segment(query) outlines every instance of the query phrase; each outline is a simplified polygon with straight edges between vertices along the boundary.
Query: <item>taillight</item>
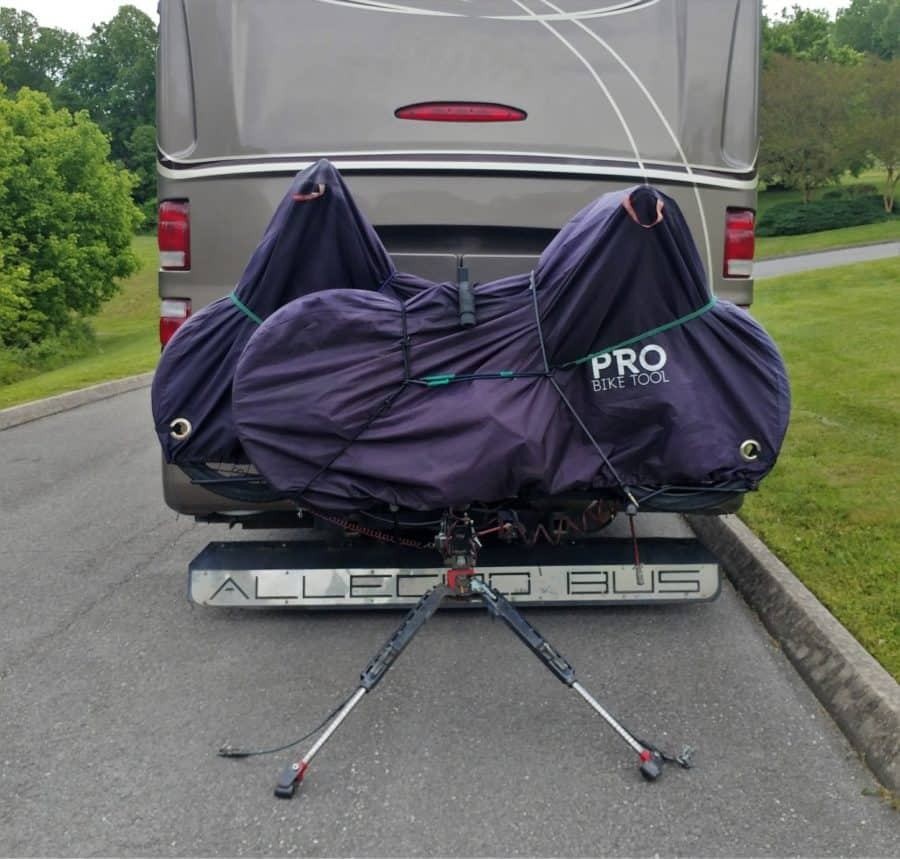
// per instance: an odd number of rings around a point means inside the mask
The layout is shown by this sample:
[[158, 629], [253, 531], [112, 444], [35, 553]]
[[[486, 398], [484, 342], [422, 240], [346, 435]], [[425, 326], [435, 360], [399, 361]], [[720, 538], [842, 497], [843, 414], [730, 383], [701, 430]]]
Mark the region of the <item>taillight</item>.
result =
[[190, 227], [189, 204], [186, 200], [166, 200], [159, 203], [158, 222], [158, 240], [160, 267], [165, 270], [190, 270]]
[[428, 102], [410, 105], [399, 108], [394, 112], [397, 119], [442, 122], [505, 122], [526, 120], [527, 114], [519, 109], [499, 104], [474, 102]]
[[159, 334], [161, 346], [165, 346], [191, 314], [191, 301], [186, 299], [162, 299], [160, 307]]
[[748, 277], [752, 276], [755, 239], [754, 233], [755, 221], [755, 213], [753, 209], [735, 208], [729, 207], [726, 211], [725, 243], [723, 273], [725, 277]]

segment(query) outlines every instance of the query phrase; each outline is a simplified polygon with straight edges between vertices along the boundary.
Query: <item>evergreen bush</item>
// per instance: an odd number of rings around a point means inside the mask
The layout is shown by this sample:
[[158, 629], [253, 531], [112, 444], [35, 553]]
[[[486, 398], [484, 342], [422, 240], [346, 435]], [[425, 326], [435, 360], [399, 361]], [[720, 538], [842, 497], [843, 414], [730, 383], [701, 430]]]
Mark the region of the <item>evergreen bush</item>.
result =
[[885, 213], [881, 197], [870, 193], [864, 196], [857, 196], [836, 198], [828, 197], [808, 203], [790, 202], [775, 204], [759, 217], [756, 227], [756, 235], [761, 237], [803, 234], [873, 223], [885, 220], [892, 216]]

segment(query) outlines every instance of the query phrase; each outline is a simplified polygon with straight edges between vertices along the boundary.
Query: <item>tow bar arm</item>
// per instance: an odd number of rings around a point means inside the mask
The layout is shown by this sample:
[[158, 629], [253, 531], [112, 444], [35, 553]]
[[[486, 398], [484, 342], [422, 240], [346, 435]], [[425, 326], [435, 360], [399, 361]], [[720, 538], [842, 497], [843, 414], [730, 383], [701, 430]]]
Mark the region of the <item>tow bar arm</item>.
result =
[[280, 774], [274, 791], [277, 798], [292, 798], [303, 780], [313, 758], [367, 693], [374, 689], [409, 643], [438, 609], [445, 598], [481, 599], [491, 616], [500, 618], [562, 683], [577, 692], [638, 755], [641, 775], [648, 781], [656, 780], [661, 774], [665, 762], [674, 762], [685, 768], [691, 767], [689, 747], [678, 757], [664, 753], [653, 744], [638, 739], [625, 728], [576, 680], [574, 668], [519, 612], [501, 593], [480, 579], [472, 567], [458, 567], [447, 572], [447, 584], [441, 584], [425, 594], [407, 615], [393, 634], [362, 671], [358, 688], [325, 725], [318, 739], [301, 759], [285, 767]]
[[574, 667], [536, 630], [500, 592], [474, 577], [471, 581], [472, 593], [480, 596], [492, 616], [501, 618], [558, 679], [578, 693], [639, 756], [641, 775], [648, 781], [656, 780], [662, 773], [664, 761], [676, 762], [684, 768], [691, 767], [690, 756], [693, 750], [688, 747], [682, 754], [676, 757], [663, 752], [654, 745], [636, 738], [625, 728], [575, 679]]
[[444, 585], [439, 585], [424, 595], [417, 604], [406, 616], [394, 633], [370, 661], [360, 676], [360, 685], [350, 698], [328, 723], [319, 738], [301, 759], [287, 766], [281, 771], [274, 791], [276, 798], [292, 798], [303, 779], [313, 758], [365, 695], [376, 686], [412, 639], [434, 613], [451, 590]]

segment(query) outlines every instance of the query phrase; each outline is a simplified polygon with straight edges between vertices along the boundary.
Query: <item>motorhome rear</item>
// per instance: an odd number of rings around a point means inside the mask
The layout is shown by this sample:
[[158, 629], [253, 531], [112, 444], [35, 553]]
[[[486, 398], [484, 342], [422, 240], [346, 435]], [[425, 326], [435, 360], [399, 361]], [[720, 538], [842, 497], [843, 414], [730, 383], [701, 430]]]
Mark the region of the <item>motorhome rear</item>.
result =
[[[292, 175], [320, 157], [334, 162], [401, 269], [436, 280], [454, 280], [461, 264], [475, 283], [528, 270], [558, 229], [580, 208], [604, 192], [647, 182], [677, 199], [689, 222], [715, 294], [746, 306], [752, 300], [752, 231], [756, 181], [759, 0], [394, 0], [162, 0], [158, 81], [161, 331], [170, 336], [182, 318], [232, 289]], [[175, 466], [164, 466], [165, 500], [177, 510], [205, 517], [249, 506], [191, 485]]]

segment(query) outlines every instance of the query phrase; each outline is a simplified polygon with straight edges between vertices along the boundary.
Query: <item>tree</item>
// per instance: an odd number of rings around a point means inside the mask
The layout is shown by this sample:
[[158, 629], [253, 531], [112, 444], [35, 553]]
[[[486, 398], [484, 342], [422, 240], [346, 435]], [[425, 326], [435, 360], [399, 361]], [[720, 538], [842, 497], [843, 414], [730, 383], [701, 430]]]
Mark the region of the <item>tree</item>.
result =
[[861, 60], [861, 55], [851, 47], [837, 44], [834, 37], [834, 27], [826, 10], [818, 9], [807, 10], [795, 5], [790, 10], [782, 9], [779, 17], [771, 20], [764, 16], [762, 20], [762, 45], [763, 65], [767, 67], [771, 57], [775, 54], [818, 62], [827, 61], [842, 64], [855, 64]]
[[863, 107], [856, 125], [861, 145], [884, 167], [886, 174], [883, 190], [884, 211], [891, 213], [894, 208], [895, 193], [900, 173], [900, 56], [889, 62], [874, 59], [867, 64], [863, 72]]
[[835, 26], [835, 37], [839, 44], [849, 46], [857, 51], [870, 53], [887, 60], [900, 56], [900, 0], [851, 0], [849, 7], [838, 11]]
[[[155, 142], [152, 154], [143, 143], [144, 131], [138, 134], [138, 140], [133, 136], [140, 127], [155, 127], [155, 62], [157, 39], [156, 26], [148, 16], [134, 6], [123, 5], [112, 19], [95, 27], [87, 40], [83, 54], [70, 68], [61, 95], [64, 104], [72, 109], [86, 109], [92, 118], [109, 135], [112, 157], [139, 174], [149, 171], [155, 175]], [[141, 203], [153, 195], [155, 189], [145, 183], [136, 199]]]
[[848, 170], [856, 171], [865, 163], [866, 154], [854, 129], [854, 119], [859, 101], [859, 72], [856, 67], [829, 63], [815, 63], [773, 54], [762, 77], [760, 170], [763, 180], [802, 190], [805, 201], [809, 201], [812, 190], [837, 179]]
[[109, 144], [100, 129], [84, 114], [55, 109], [47, 95], [25, 88], [13, 99], [0, 94], [0, 343], [7, 347], [20, 347], [39, 341], [68, 327], [74, 315], [92, 315], [119, 288], [115, 280], [135, 272], [138, 263], [130, 249], [131, 235], [141, 216], [131, 200], [131, 175], [109, 162]]
[[31, 13], [2, 6], [0, 10], [0, 40], [6, 43], [9, 54], [9, 61], [3, 70], [3, 80], [8, 90], [13, 93], [25, 86], [43, 91], [55, 99], [60, 85], [71, 66], [80, 55], [83, 45], [81, 38], [77, 34], [58, 28], [41, 27]]
[[153, 224], [156, 218], [156, 180], [157, 146], [155, 125], [140, 125], [135, 127], [126, 145], [127, 151], [126, 163], [136, 180], [134, 191], [134, 198], [142, 207], [145, 220]]

